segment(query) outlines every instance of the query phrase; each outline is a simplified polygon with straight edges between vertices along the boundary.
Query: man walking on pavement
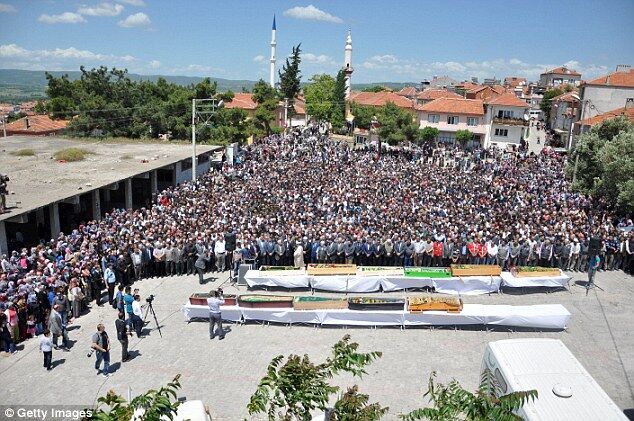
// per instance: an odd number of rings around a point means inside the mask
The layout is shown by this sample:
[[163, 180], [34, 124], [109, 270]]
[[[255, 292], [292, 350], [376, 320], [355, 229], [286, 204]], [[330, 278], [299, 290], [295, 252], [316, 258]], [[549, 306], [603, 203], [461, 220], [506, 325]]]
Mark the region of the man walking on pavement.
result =
[[[110, 349], [110, 343], [104, 325], [100, 323], [97, 327], [97, 332], [93, 334], [91, 347], [96, 351], [96, 356], [95, 369], [97, 370], [97, 374], [102, 374], [106, 377], [109, 377]], [[103, 360], [103, 370], [100, 370], [100, 365]]]

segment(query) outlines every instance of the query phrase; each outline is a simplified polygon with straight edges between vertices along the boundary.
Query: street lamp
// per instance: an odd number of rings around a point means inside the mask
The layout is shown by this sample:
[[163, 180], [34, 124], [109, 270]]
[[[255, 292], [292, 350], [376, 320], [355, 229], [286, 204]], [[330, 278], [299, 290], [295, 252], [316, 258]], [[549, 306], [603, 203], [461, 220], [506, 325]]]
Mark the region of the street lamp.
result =
[[196, 124], [197, 120], [202, 126], [211, 126], [211, 120], [218, 110], [224, 107], [224, 102], [215, 98], [203, 99], [194, 99], [192, 101], [192, 181], [195, 182], [197, 177], [197, 171], [196, 138]]

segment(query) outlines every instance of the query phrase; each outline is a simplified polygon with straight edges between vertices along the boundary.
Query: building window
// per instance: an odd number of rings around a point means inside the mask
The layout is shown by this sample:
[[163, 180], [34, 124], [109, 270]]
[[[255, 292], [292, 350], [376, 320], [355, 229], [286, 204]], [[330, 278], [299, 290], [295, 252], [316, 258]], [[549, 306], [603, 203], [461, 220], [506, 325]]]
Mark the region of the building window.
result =
[[468, 117], [467, 120], [467, 125], [470, 126], [477, 126], [478, 124], [478, 120], [480, 120], [476, 117]]
[[438, 141], [441, 143], [448, 144], [452, 144], [452, 146], [455, 142], [455, 135], [452, 135], [440, 133], [438, 137]]
[[447, 119], [447, 124], [451, 124], [454, 125], [459, 123], [459, 116], [448, 116]]
[[495, 136], [507, 137], [508, 135], [508, 129], [497, 129], [496, 127], [495, 132]]
[[498, 118], [513, 118], [513, 111], [505, 110], [498, 110]]
[[433, 114], [429, 114], [428, 117], [428, 121], [431, 123], [438, 123], [439, 121], [439, 115]]
[[192, 161], [190, 157], [189, 159], [188, 159], [181, 161], [181, 171], [185, 171], [188, 170], [192, 168]]

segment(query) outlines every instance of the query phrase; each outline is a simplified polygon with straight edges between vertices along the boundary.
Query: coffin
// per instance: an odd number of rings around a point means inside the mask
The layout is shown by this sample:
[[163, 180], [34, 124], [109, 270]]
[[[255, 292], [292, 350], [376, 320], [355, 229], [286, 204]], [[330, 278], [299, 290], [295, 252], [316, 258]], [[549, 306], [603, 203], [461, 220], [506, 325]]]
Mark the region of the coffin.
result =
[[357, 276], [403, 276], [403, 268], [399, 267], [391, 267], [369, 266], [362, 266], [357, 268]]
[[[207, 299], [213, 296], [209, 293], [193, 293], [189, 298], [190, 304], [195, 305], [200, 305], [207, 306]], [[235, 306], [237, 303], [235, 295], [225, 295], [224, 297], [226, 306]]]
[[265, 295], [247, 294], [238, 296], [238, 304], [240, 307], [255, 308], [291, 308], [293, 305], [293, 297], [291, 296]]
[[336, 309], [348, 309], [348, 303], [345, 298], [336, 298], [313, 296], [299, 296], [294, 299], [293, 306], [295, 310], [313, 310]]
[[285, 271], [294, 270], [298, 269], [293, 266], [270, 266], [264, 265], [259, 268], [260, 271], [268, 271], [266, 272], [273, 271]]
[[539, 267], [525, 267], [517, 267], [511, 268], [511, 273], [516, 277], [555, 277], [560, 276], [560, 270], [555, 268]]
[[451, 271], [452, 275], [456, 277], [475, 276], [499, 276], [501, 273], [501, 267], [496, 265], [463, 265], [459, 264], [457, 265], [451, 265]]
[[437, 297], [426, 296], [422, 297], [412, 297], [408, 299], [408, 311], [411, 312], [438, 311], [444, 311], [452, 313], [457, 313], [461, 312], [463, 305], [462, 299], [455, 297]]
[[402, 311], [404, 310], [405, 303], [405, 299], [401, 298], [383, 298], [361, 297], [352, 297], [348, 299], [348, 306], [350, 310], [379, 310]]
[[444, 267], [440, 268], [424, 267], [407, 267], [404, 271], [405, 277], [424, 278], [450, 278], [452, 275], [449, 269]]
[[356, 265], [352, 264], [309, 264], [307, 270], [308, 275], [356, 275], [357, 271]]

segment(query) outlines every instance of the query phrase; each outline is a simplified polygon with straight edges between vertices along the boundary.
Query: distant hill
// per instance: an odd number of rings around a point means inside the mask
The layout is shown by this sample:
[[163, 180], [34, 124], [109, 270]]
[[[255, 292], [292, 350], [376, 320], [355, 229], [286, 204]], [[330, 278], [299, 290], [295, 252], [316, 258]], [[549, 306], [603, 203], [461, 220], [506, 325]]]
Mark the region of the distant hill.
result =
[[[14, 103], [45, 98], [47, 83], [44, 71], [36, 71], [9, 69], [0, 69], [0, 102]], [[203, 77], [174, 76], [129, 74], [130, 79], [137, 81], [142, 80], [156, 81], [160, 76], [170, 82], [181, 85], [195, 84], [203, 80]], [[241, 92], [243, 88], [250, 90], [257, 81], [247, 80], [234, 80], [219, 78], [209, 78], [213, 81], [217, 81], [219, 91], [231, 90], [235, 92]], [[397, 91], [406, 86], [413, 86], [417, 84], [411, 83], [378, 82], [374, 83], [352, 84], [353, 91], [377, 85], [384, 86]], [[81, 71], [49, 71], [57, 78], [67, 73], [71, 80], [78, 79], [81, 75]]]

